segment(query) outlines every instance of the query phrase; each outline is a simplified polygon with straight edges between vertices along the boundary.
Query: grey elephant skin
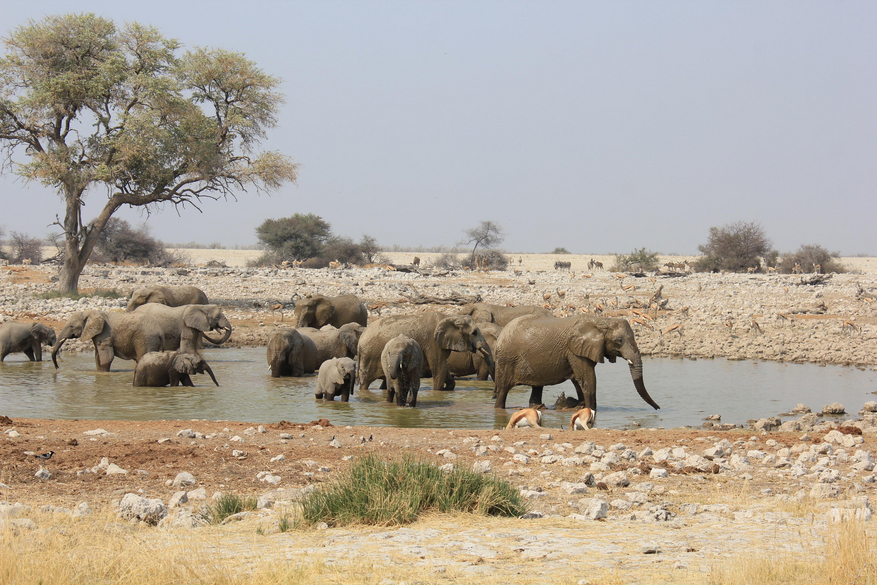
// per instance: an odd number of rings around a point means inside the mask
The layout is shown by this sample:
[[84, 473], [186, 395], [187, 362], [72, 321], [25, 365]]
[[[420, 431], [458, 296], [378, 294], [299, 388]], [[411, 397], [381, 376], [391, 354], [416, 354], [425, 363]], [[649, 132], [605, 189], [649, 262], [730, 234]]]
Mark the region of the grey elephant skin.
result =
[[[453, 351], [448, 358], [449, 372], [455, 377], [475, 375], [477, 380], [482, 381], [495, 378], [495, 368], [493, 363], [488, 361], [482, 353], [459, 352]], [[492, 354], [496, 344], [497, 339], [503, 328], [494, 323], [484, 322], [478, 325]]]
[[190, 304], [209, 305], [208, 298], [202, 290], [192, 286], [179, 286], [175, 287], [159, 286], [136, 288], [132, 293], [126, 308], [128, 312], [134, 311], [137, 307], [150, 303], [160, 304], [171, 307], [177, 307]]
[[475, 321], [470, 316], [449, 316], [435, 311], [420, 314], [391, 316], [378, 319], [366, 328], [360, 339], [358, 355], [358, 361], [360, 388], [364, 390], [375, 380], [384, 377], [380, 358], [382, 350], [388, 341], [400, 334], [404, 334], [416, 341], [423, 353], [425, 360], [422, 376], [432, 376], [434, 390], [453, 390], [455, 383], [448, 371], [448, 357], [452, 351], [480, 352], [492, 365], [493, 357], [485, 339]]
[[316, 348], [312, 341], [302, 336], [296, 329], [288, 328], [274, 330], [269, 337], [267, 347], [267, 359], [269, 368], [271, 372], [271, 377], [300, 377], [307, 373], [315, 372], [314, 364], [316, 360]]
[[211, 368], [200, 355], [192, 353], [170, 352], [151, 352], [142, 357], [137, 363], [134, 374], [133, 387], [161, 387], [168, 386], [175, 387], [180, 385], [194, 387], [191, 375], [207, 373], [217, 387], [219, 385]]
[[463, 307], [459, 314], [470, 315], [476, 322], [483, 323], [494, 323], [500, 327], [504, 327], [514, 319], [521, 316], [529, 315], [533, 315], [541, 317], [553, 317], [553, 313], [549, 310], [538, 306], [518, 306], [512, 307], [483, 303], [475, 303]]
[[94, 345], [96, 367], [98, 371], [109, 372], [114, 357], [132, 360], [140, 360], [146, 353], [165, 350], [165, 338], [161, 329], [143, 314], [109, 312], [91, 310], [74, 312], [68, 318], [52, 348], [52, 361], [58, 369], [57, 355], [65, 341], [72, 338], [92, 341]]
[[660, 408], [649, 395], [643, 382], [642, 361], [632, 329], [627, 321], [622, 319], [586, 317], [548, 318], [527, 316], [517, 318], [504, 328], [498, 339], [495, 351], [496, 369], [495, 408], [505, 408], [507, 394], [516, 385], [531, 385], [530, 405], [541, 405], [543, 386], [559, 384], [569, 379], [575, 386], [580, 404], [597, 411], [595, 365], [607, 359], [613, 364], [618, 356], [628, 361], [634, 385], [641, 398], [654, 408]]
[[297, 328], [300, 334], [314, 343], [316, 350], [316, 368], [329, 359], [336, 357], [345, 357], [356, 358], [359, 340], [366, 328], [358, 323], [348, 323], [338, 328], [331, 325], [327, 325], [319, 329], [308, 327]]
[[332, 358], [321, 365], [318, 374], [315, 395], [317, 399], [332, 400], [339, 395], [342, 402], [348, 402], [354, 386], [356, 377], [356, 363], [352, 358], [343, 357], [341, 358]]
[[[217, 346], [227, 341], [232, 332], [232, 327], [219, 305], [186, 305], [179, 307], [171, 307], [154, 303], [150, 303], [137, 308], [132, 314], [143, 316], [145, 320], [156, 326], [162, 331], [164, 338], [164, 349], [170, 351], [179, 350], [184, 353], [196, 353], [203, 345], [202, 339]], [[210, 337], [206, 334], [212, 331], [224, 331], [222, 337], [215, 339]]]
[[398, 406], [405, 406], [416, 407], [417, 397], [420, 385], [420, 380], [424, 357], [420, 347], [416, 341], [405, 335], [401, 334], [388, 341], [381, 353], [381, 363], [387, 386], [387, 399], [389, 403], [395, 401]]
[[347, 323], [355, 323], [366, 327], [368, 318], [368, 311], [360, 299], [354, 295], [345, 295], [334, 297], [328, 297], [321, 295], [313, 295], [297, 301], [294, 311], [296, 322], [296, 328], [307, 327], [321, 328], [328, 324], [338, 328]]
[[4, 360], [7, 355], [20, 352], [24, 353], [30, 361], [42, 362], [42, 345], [53, 346], [57, 339], [55, 330], [38, 322], [18, 322], [12, 321], [0, 324], [0, 363]]

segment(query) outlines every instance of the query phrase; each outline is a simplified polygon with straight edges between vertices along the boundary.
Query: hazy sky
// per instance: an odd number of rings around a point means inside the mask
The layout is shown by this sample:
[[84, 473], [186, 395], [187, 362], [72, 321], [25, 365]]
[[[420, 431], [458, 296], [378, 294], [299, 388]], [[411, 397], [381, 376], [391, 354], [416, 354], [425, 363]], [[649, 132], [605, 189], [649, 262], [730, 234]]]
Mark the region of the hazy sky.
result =
[[[2, 36], [29, 20], [64, 12], [92, 12], [116, 21], [149, 23], [189, 47], [210, 46], [243, 52], [267, 72], [282, 78], [287, 102], [264, 148], [283, 152], [301, 164], [300, 181], [268, 196], [242, 192], [237, 201], [204, 203], [203, 211], [165, 209], [147, 219], [153, 235], [167, 242], [255, 244], [255, 227], [266, 219], [313, 212], [328, 221], [336, 234], [358, 238], [367, 233], [384, 245], [451, 246], [483, 219], [498, 222], [506, 231], [505, 249], [514, 252], [546, 252], [562, 246], [575, 253], [626, 253], [641, 247], [664, 253], [695, 253], [711, 228], [739, 220], [759, 222], [782, 253], [813, 242], [846, 255], [877, 252], [877, 2], [562, 1], [274, 1], [204, 2], [155, 0], [136, 2], [0, 0]], [[40, 237], [58, 229], [48, 227], [63, 210], [58, 194], [8, 175], [0, 178], [0, 226]], [[104, 191], [89, 194], [83, 216], [91, 220], [103, 206]], [[126, 210], [120, 216], [138, 225], [146, 216]]]

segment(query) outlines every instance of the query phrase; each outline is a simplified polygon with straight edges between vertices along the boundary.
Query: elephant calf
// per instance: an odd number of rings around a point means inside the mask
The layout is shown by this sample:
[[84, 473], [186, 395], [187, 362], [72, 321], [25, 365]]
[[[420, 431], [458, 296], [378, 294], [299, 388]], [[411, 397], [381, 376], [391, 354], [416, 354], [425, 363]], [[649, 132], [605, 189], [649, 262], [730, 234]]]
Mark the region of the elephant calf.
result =
[[352, 392], [356, 377], [356, 362], [350, 358], [344, 357], [342, 358], [333, 358], [323, 363], [320, 367], [318, 375], [315, 393], [317, 399], [334, 400], [335, 396], [340, 395], [342, 402], [347, 402]]
[[170, 352], [150, 352], [141, 358], [135, 369], [133, 387], [159, 387], [168, 386], [175, 387], [180, 385], [193, 387], [191, 375], [206, 372], [217, 386], [219, 385], [210, 367], [199, 354], [192, 353]]
[[424, 361], [423, 353], [418, 343], [403, 333], [388, 341], [381, 353], [381, 363], [387, 386], [387, 402], [393, 402], [395, 397], [396, 404], [400, 406], [408, 405], [415, 408], [420, 384], [421, 371]]
[[4, 360], [7, 355], [11, 353], [23, 352], [30, 361], [42, 361], [42, 344], [53, 346], [56, 342], [56, 332], [51, 328], [39, 323], [6, 322], [0, 325], [0, 363]]

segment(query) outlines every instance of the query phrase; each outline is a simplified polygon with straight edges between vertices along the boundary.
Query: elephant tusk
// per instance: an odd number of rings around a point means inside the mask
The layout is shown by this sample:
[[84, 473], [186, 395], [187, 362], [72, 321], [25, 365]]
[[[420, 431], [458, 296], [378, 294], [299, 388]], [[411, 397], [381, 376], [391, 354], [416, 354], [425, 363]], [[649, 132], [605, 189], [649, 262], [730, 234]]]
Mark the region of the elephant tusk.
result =
[[628, 364], [631, 366], [632, 366], [635, 364], [631, 361], [633, 360], [627, 359]]

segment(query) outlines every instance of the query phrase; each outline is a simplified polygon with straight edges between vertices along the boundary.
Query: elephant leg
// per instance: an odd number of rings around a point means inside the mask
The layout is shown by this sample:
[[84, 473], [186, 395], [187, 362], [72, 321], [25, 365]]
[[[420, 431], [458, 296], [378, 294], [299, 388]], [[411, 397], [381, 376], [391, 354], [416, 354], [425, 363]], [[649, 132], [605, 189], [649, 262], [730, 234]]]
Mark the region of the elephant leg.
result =
[[113, 347], [106, 342], [94, 343], [95, 349], [95, 359], [97, 370], [104, 372], [109, 372], [114, 356]]
[[445, 378], [445, 382], [441, 390], [446, 391], [453, 391], [455, 388], [455, 380], [453, 376], [447, 371]]
[[529, 407], [537, 407], [543, 405], [543, 386], [532, 386], [530, 399], [529, 402]]
[[189, 374], [185, 374], [180, 377], [180, 382], [181, 382], [183, 386], [194, 387], [194, 385]]
[[28, 357], [29, 361], [42, 361], [35, 358], [35, 352], [33, 348], [32, 347], [28, 347], [23, 350], [24, 354]]
[[352, 391], [353, 380], [352, 378], [349, 380], [345, 380], [344, 384], [340, 387], [340, 396], [342, 402], [349, 402], [349, 398]]
[[389, 386], [388, 384], [387, 395], [387, 402], [394, 402], [394, 401], [396, 397], [396, 390], [394, 385], [390, 384]]
[[409, 395], [410, 397], [408, 401], [408, 405], [413, 408], [416, 407], [417, 401], [417, 397], [419, 389], [419, 380], [416, 385], [416, 387], [413, 383], [409, 391]]
[[[596, 379], [595, 372], [593, 367], [586, 366], [578, 372], [578, 379], [577, 392], [581, 388], [579, 396], [580, 400], [584, 402], [584, 406], [594, 411], [597, 411], [596, 394]], [[573, 379], [574, 384], [577, 382]]]
[[584, 406], [584, 397], [583, 390], [579, 382], [574, 378], [571, 381], [575, 388], [577, 393], [578, 403], [579, 406]]

